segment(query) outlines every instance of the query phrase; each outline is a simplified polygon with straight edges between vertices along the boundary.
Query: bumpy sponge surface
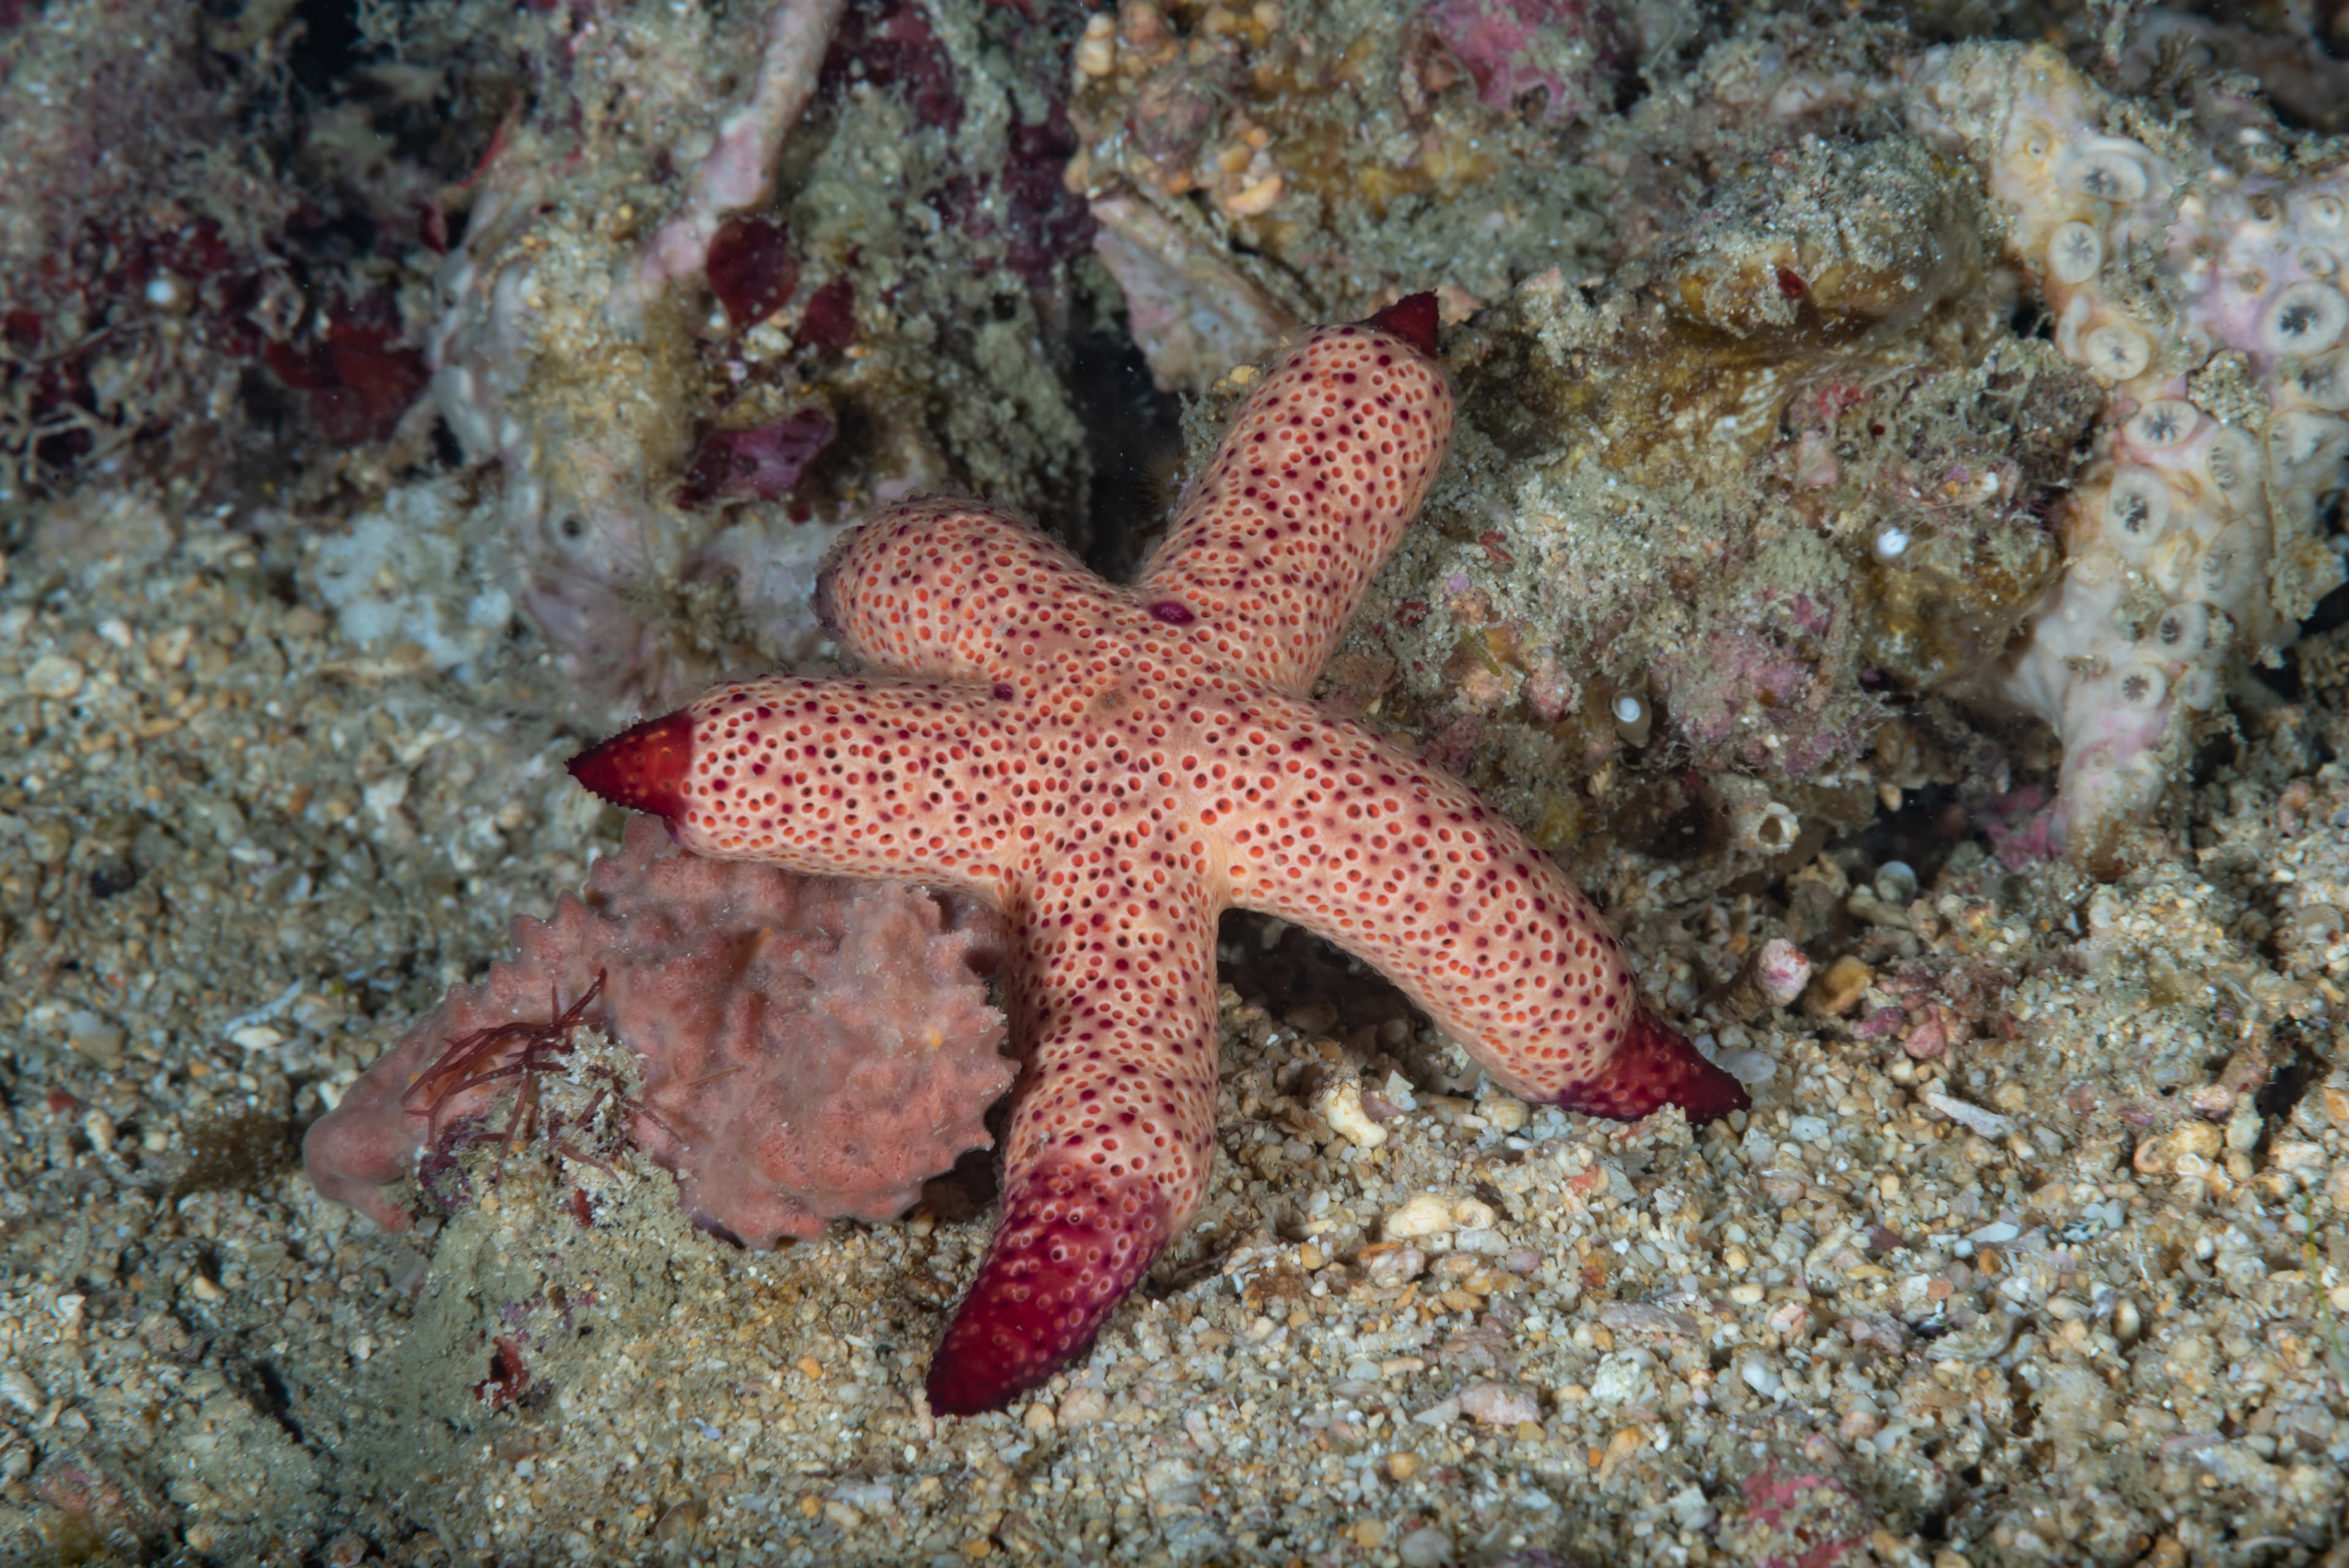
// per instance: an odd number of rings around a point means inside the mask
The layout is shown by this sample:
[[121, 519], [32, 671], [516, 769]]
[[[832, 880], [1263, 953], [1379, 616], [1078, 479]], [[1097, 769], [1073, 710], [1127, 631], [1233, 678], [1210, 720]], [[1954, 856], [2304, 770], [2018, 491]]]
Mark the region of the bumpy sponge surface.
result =
[[542, 1023], [604, 982], [579, 1017], [636, 1053], [642, 1082], [623, 1106], [635, 1144], [678, 1177], [681, 1201], [697, 1222], [765, 1250], [783, 1236], [813, 1237], [834, 1217], [888, 1220], [914, 1202], [921, 1182], [990, 1140], [981, 1117], [1011, 1084], [1015, 1067], [999, 1053], [1008, 1031], [980, 977], [1000, 965], [1001, 925], [992, 912], [967, 898], [948, 904], [914, 885], [801, 876], [769, 866], [701, 859], [677, 848], [651, 819], [636, 819], [620, 853], [595, 866], [585, 898], [565, 894], [550, 919], [514, 921], [515, 958], [494, 964], [482, 985], [457, 988], [365, 1075], [305, 1139], [305, 1164], [318, 1191], [400, 1230], [410, 1218], [385, 1189], [412, 1171], [432, 1140], [486, 1113], [513, 1078], [476, 1082], [448, 1094], [410, 1092], [454, 1042], [504, 1024]]

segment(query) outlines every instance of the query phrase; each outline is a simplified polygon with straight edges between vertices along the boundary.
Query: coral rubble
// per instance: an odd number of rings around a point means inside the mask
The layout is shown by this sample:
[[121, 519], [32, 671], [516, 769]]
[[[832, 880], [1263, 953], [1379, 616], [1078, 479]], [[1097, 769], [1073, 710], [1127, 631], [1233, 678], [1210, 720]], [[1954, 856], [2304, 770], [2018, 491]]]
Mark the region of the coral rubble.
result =
[[[1985, 753], [1951, 701], [2045, 720], [2064, 749], [2053, 809], [2006, 829], [2012, 852], [2102, 854], [2146, 815], [2237, 676], [2280, 648], [2342, 570], [2316, 524], [2349, 453], [2343, 154], [2261, 122], [2220, 133], [2106, 95], [2053, 51], [1998, 44], [1914, 54], [1895, 36], [1857, 38], [1839, 58], [1761, 49], [1770, 35], [1720, 45], [1699, 71], [1719, 99], [1682, 128], [1648, 104], [1628, 119], [1648, 158], [1710, 171], [1702, 193], [1634, 194], [1625, 231], [1651, 234], [1627, 261], [1578, 285], [1552, 269], [1460, 333], [1449, 353], [1463, 389], [1462, 462], [1431, 497], [1430, 522], [1382, 576], [1330, 678], [1330, 696], [1410, 729], [1475, 777], [1553, 846], [1588, 838], [1727, 852], [1723, 868], [1799, 857], [1922, 783], [1958, 781]], [[1653, 786], [1609, 792], [1624, 770]]]
[[[504, 123], [476, 175], [449, 202], [470, 211], [440, 275], [441, 312], [431, 339], [435, 394], [468, 459], [496, 465], [496, 519], [519, 579], [517, 596], [573, 678], [598, 692], [640, 701], [678, 694], [730, 665], [807, 660], [823, 647], [809, 596], [821, 556], [865, 504], [951, 483], [985, 486], [1077, 525], [1084, 509], [1083, 431], [1060, 379], [1074, 307], [1068, 264], [1084, 252], [1090, 220], [1057, 181], [1067, 133], [1056, 96], [1010, 88], [979, 66], [999, 51], [1042, 67], [1054, 35], [1013, 13], [894, 0], [780, 0], [729, 13], [626, 4], [536, 43], [547, 61], [542, 92]], [[919, 205], [936, 234], [901, 216]]]
[[[409, 1215], [385, 1190], [488, 1114], [502, 1090], [531, 1102], [530, 1075], [564, 1070], [551, 1055], [526, 1054], [525, 1037], [558, 1027], [601, 1030], [636, 1057], [635, 1085], [591, 1098], [644, 1153], [678, 1175], [680, 1199], [697, 1222], [764, 1250], [784, 1236], [812, 1237], [833, 1218], [891, 1219], [913, 1203], [921, 1182], [990, 1140], [980, 1116], [1011, 1083], [1012, 1064], [999, 1054], [1007, 1029], [973, 966], [999, 962], [999, 926], [984, 909], [958, 900], [950, 919], [936, 898], [903, 884], [858, 884], [702, 859], [677, 850], [655, 825], [636, 822], [622, 852], [595, 865], [585, 900], [566, 894], [549, 920], [516, 919], [513, 959], [494, 964], [481, 986], [459, 988], [397, 1043], [307, 1134], [305, 1158], [318, 1191], [400, 1230]], [[528, 1126], [526, 1103], [510, 1123], [518, 1133]]]
[[[27, 17], [14, 5], [0, 15], [0, 511], [12, 526], [36, 497], [65, 496], [88, 474], [138, 475], [179, 507], [213, 499], [243, 459], [289, 460], [295, 437], [338, 449], [388, 439], [424, 387], [424, 370], [398, 298], [406, 275], [396, 238], [377, 225], [369, 195], [338, 188], [329, 171], [330, 115], [305, 124], [286, 87], [303, 30], [285, 6], [254, 6], [231, 24], [197, 6], [122, 6], [105, 0], [57, 0]], [[309, 83], [340, 95], [352, 83]]]
[[[1923, 146], [1899, 139], [1855, 145], [1809, 139], [1768, 152], [1590, 299], [1552, 270], [1461, 333], [1450, 353], [1464, 395], [1463, 461], [1431, 502], [1430, 522], [1383, 577], [1332, 680], [1333, 695], [1423, 732], [1557, 847], [1594, 836], [1651, 845], [1676, 815], [1695, 811], [1728, 867], [1784, 860], [1874, 815], [1882, 790], [1921, 781], [1886, 742], [1891, 692], [1945, 692], [1990, 664], [2031, 614], [2061, 560], [2035, 511], [2064, 479], [2100, 397], [2050, 346], [2011, 336], [2008, 303], [1992, 281], [1993, 214]], [[1655, 777], [1654, 789], [1589, 789], [1591, 777], [1626, 770]]]
[[[1197, 390], [1235, 365], [1266, 358], [1305, 322], [1359, 316], [1402, 293], [1440, 283], [1449, 317], [1505, 297], [1515, 279], [1601, 243], [1602, 171], [1578, 167], [1564, 137], [1569, 126], [1609, 110], [1630, 66], [1622, 26], [1609, 7], [1540, 0], [1443, 0], [1434, 5], [1335, 7], [1128, 3], [1094, 16], [1077, 49], [1070, 119], [1084, 142], [1068, 171], [1100, 223], [1099, 253], [1124, 291], [1133, 332], [1163, 383]], [[1516, 111], [1520, 99], [1542, 106], [1529, 117]]]

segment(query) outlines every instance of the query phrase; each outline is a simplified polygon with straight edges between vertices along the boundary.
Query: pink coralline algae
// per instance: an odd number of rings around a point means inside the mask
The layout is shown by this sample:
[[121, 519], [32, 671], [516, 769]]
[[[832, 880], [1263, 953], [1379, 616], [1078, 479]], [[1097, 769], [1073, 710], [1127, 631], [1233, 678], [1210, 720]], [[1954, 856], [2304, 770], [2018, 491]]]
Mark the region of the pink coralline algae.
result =
[[1814, 1470], [1790, 1471], [1774, 1463], [1745, 1478], [1742, 1490], [1742, 1511], [1734, 1511], [1721, 1525], [1719, 1535], [1737, 1561], [1756, 1564], [1756, 1568], [1833, 1568], [1866, 1552], [1865, 1541], [1876, 1521], [1841, 1475]]
[[849, 535], [827, 570], [827, 615], [871, 679], [736, 680], [573, 760], [574, 775], [610, 801], [660, 815], [695, 852], [847, 875], [922, 877], [988, 898], [1017, 921], [1009, 993], [1030, 1066], [1009, 1130], [999, 1226], [927, 1377], [931, 1409], [957, 1415], [998, 1408], [1079, 1355], [1204, 1196], [1216, 1131], [1216, 918], [1231, 905], [1268, 911], [1322, 934], [1381, 969], [1516, 1094], [1624, 1119], [1671, 1104], [1703, 1120], [1746, 1105], [1740, 1087], [1640, 1004], [1620, 945], [1558, 867], [1455, 780], [1305, 699], [1346, 618], [1420, 504], [1451, 434], [1452, 397], [1435, 360], [1436, 305], [1421, 294], [1361, 325], [1320, 330], [1266, 373], [1133, 587], [1110, 587], [1034, 526], [978, 504], [925, 502], [889, 511]]
[[720, 497], [740, 496], [772, 502], [789, 496], [807, 467], [833, 440], [838, 428], [831, 416], [822, 409], [802, 409], [781, 421], [747, 430], [718, 430], [706, 434], [687, 470], [679, 498], [686, 505], [698, 505]]
[[272, 341], [264, 347], [265, 362], [286, 386], [307, 393], [313, 418], [324, 440], [345, 446], [389, 438], [429, 379], [420, 351], [400, 343], [404, 329], [396, 300], [388, 289], [378, 289], [350, 307], [323, 310], [316, 341], [305, 347], [291, 341]]
[[964, 899], [951, 906], [905, 883], [854, 883], [683, 854], [647, 819], [638, 820], [619, 854], [596, 864], [585, 898], [565, 895], [550, 920], [517, 919], [514, 959], [493, 965], [483, 985], [458, 988], [360, 1079], [305, 1138], [305, 1159], [316, 1189], [398, 1231], [409, 1217], [386, 1189], [490, 1114], [500, 1093], [557, 1064], [523, 1060], [523, 1037], [543, 1033], [553, 996], [565, 1021], [605, 1032], [637, 1056], [642, 1083], [610, 1099], [635, 1145], [678, 1177], [681, 1201], [697, 1223], [764, 1250], [784, 1236], [814, 1237], [832, 1218], [891, 1219], [915, 1201], [921, 1182], [990, 1140], [980, 1117], [1011, 1083], [1003, 1015], [988, 1004], [980, 971], [996, 964], [1000, 928], [990, 914]]
[[1625, 64], [1619, 22], [1606, 7], [1578, 0], [1434, 0], [1422, 13], [1423, 21], [1475, 80], [1479, 99], [1491, 109], [1511, 110], [1529, 93], [1541, 93], [1540, 119], [1559, 123], [1591, 118], [1613, 109], [1612, 79]]
[[374, 287], [390, 256], [357, 194], [331, 189], [309, 159], [285, 161], [274, 151], [288, 144], [276, 16], [222, 22], [190, 5], [122, 7], [107, 0], [53, 0], [13, 27], [0, 10], [0, 510], [98, 471], [142, 472], [197, 494], [254, 430], [282, 418], [254, 404], [256, 358], [310, 401], [316, 434], [335, 446], [385, 438], [424, 386], [421, 365], [390, 292]]

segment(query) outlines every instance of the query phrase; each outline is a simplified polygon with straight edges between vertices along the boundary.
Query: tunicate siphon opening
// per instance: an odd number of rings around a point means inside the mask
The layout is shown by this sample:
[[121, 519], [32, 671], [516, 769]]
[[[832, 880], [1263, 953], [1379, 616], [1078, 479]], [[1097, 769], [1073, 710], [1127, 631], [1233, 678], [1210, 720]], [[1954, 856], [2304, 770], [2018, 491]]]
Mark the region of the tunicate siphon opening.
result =
[[2261, 326], [2261, 345], [2276, 354], [2317, 354], [2332, 347], [2349, 327], [2349, 299], [2330, 284], [2305, 279], [2281, 290]]
[[2125, 206], [2144, 199], [2149, 185], [2145, 167], [2138, 158], [2117, 148], [2106, 148], [2076, 155], [2066, 171], [2065, 183], [2079, 194]]
[[2117, 688], [2120, 700], [2125, 706], [2139, 711], [2150, 711], [2159, 707], [2168, 694], [2168, 680], [2159, 670], [2149, 664], [2140, 664], [2125, 669], [2118, 678]]
[[2126, 382], [2143, 373], [2150, 362], [2151, 346], [2142, 333], [2126, 322], [2116, 322], [2095, 328], [2082, 341], [2088, 371], [2108, 382]]
[[2202, 604], [2190, 602], [2173, 606], [2161, 616], [2155, 626], [2152, 640], [2162, 656], [2181, 660], [2193, 659], [2201, 652], [2207, 642], [2209, 621], [2209, 612]]
[[2108, 534], [2116, 546], [2132, 556], [2140, 556], [2159, 541], [2168, 526], [2171, 498], [2158, 477], [2147, 469], [2124, 469], [2113, 479], [2105, 502], [2104, 514]]

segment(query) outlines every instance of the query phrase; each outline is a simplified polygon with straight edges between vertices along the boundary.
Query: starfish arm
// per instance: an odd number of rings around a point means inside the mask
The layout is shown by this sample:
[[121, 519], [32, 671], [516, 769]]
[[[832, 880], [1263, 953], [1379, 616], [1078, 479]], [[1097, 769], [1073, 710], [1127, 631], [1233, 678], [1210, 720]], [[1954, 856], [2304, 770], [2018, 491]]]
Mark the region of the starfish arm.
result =
[[1061, 875], [1040, 882], [1036, 898], [1014, 900], [1023, 947], [1010, 986], [1015, 1033], [1034, 1041], [1025, 1082], [1007, 1135], [1001, 1217], [973, 1283], [945, 1332], [926, 1379], [930, 1407], [941, 1415], [998, 1409], [1080, 1356], [1167, 1241], [1187, 1224], [1205, 1190], [1215, 1143], [1216, 1049], [1213, 910], [1195, 884], [1181, 896], [1151, 897], [1125, 885]]
[[1200, 623], [1192, 635], [1203, 649], [1284, 692], [1301, 696], [1311, 685], [1341, 629], [1416, 510], [1441, 460], [1453, 421], [1453, 400], [1439, 365], [1413, 341], [1389, 326], [1366, 323], [1316, 331], [1273, 368], [1247, 401], [1135, 585], [1134, 594], [1161, 620]]
[[1025, 687], [1032, 681], [1037, 647], [1090, 628], [1104, 618], [1133, 619], [1130, 596], [1099, 579], [1061, 544], [1028, 521], [980, 502], [928, 499], [892, 508], [849, 535], [823, 572], [818, 589], [820, 609], [845, 649], [867, 666], [910, 676]]
[[612, 804], [661, 815], [688, 849], [716, 857], [766, 860], [806, 873], [901, 877], [965, 888], [1002, 902], [1014, 854], [1013, 747], [1000, 719], [1001, 703], [984, 689], [895, 679], [817, 680], [774, 676], [719, 685], [685, 709], [641, 724], [573, 759], [568, 767], [577, 780]]
[[1549, 858], [1456, 780], [1389, 746], [1356, 725], [1331, 722], [1306, 710], [1264, 726], [1270, 741], [1254, 772], [1224, 786], [1257, 801], [1228, 826], [1225, 869], [1233, 902], [1299, 923], [1345, 948], [1391, 978], [1505, 1085], [1525, 1097], [1629, 1120], [1671, 1102], [1700, 1122], [1746, 1106], [1739, 1085], [1640, 1006], [1622, 950], [1594, 909]]

